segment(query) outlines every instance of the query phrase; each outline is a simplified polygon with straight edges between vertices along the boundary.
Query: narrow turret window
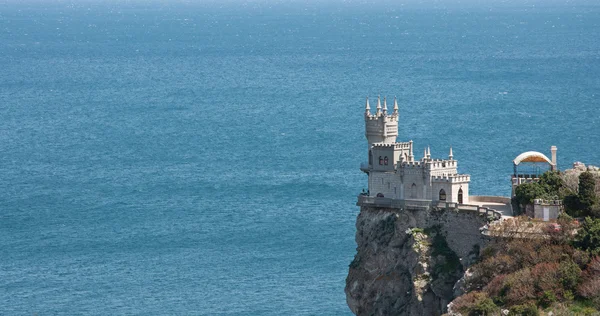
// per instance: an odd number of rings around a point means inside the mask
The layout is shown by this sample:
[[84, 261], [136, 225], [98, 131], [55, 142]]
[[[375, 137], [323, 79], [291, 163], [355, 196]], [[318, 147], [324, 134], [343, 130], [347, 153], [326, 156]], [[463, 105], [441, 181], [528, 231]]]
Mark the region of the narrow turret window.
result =
[[416, 198], [417, 196], [417, 190], [416, 185], [414, 182], [411, 187], [411, 198]]
[[368, 156], [369, 162], [368, 160], [369, 165], [372, 165], [373, 163], [373, 155], [371, 149], [369, 152], [369, 158]]
[[384, 158], [384, 165], [388, 165], [388, 158], [386, 155]]
[[458, 195], [458, 202], [459, 204], [463, 204], [463, 192], [462, 187], [460, 190], [459, 188]]
[[383, 160], [382, 156], [379, 156], [379, 165], [382, 165], [383, 164]]
[[441, 201], [445, 201], [446, 199], [446, 193], [444, 189], [441, 189], [439, 193], [439, 200]]

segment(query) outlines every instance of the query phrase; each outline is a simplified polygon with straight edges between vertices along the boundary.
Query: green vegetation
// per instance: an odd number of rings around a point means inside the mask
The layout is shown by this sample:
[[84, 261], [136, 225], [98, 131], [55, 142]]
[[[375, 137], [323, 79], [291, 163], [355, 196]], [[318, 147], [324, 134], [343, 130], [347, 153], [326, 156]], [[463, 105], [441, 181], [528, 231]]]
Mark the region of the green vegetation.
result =
[[[558, 231], [548, 231], [549, 238], [531, 238], [507, 237], [492, 244], [482, 252], [481, 260], [470, 268], [472, 275], [467, 281], [467, 293], [454, 300], [452, 310], [466, 315], [500, 315], [499, 310], [508, 310], [510, 315], [544, 315], [551, 311], [556, 315], [599, 315], [600, 305], [600, 219], [586, 218], [585, 222], [577, 229], [577, 223], [568, 217], [558, 219], [562, 229]], [[524, 227], [528, 225], [525, 218], [517, 218]]]
[[575, 247], [590, 253], [592, 255], [600, 255], [600, 219], [592, 219], [588, 217], [584, 221], [581, 225], [581, 227], [573, 243]]
[[433, 257], [442, 256], [445, 258], [445, 262], [442, 264], [436, 264], [433, 268], [432, 274], [435, 279], [440, 273], [451, 273], [457, 271], [462, 271], [462, 268], [459, 257], [456, 254], [449, 246], [446, 240], [441, 233], [441, 227], [436, 225], [425, 229], [425, 234], [432, 238], [432, 242], [431, 246], [432, 250], [431, 254]]
[[589, 216], [596, 217], [600, 217], [600, 196], [598, 196], [595, 189], [598, 181], [592, 173], [586, 171], [580, 174], [579, 179], [578, 192], [575, 192], [568, 188], [560, 172], [556, 171], [549, 171], [540, 176], [540, 180], [537, 182], [520, 184], [515, 190], [514, 207], [518, 214], [523, 214], [523, 206], [533, 203], [534, 199], [557, 200], [562, 200], [565, 207], [565, 211], [571, 216], [576, 217], [584, 217]]
[[548, 171], [540, 176], [540, 180], [538, 182], [526, 183], [519, 185], [515, 190], [515, 202], [519, 209], [525, 205], [532, 204], [534, 199], [556, 200], [561, 199], [561, 200], [573, 193], [566, 186], [564, 181], [561, 176], [560, 172], [556, 171]]

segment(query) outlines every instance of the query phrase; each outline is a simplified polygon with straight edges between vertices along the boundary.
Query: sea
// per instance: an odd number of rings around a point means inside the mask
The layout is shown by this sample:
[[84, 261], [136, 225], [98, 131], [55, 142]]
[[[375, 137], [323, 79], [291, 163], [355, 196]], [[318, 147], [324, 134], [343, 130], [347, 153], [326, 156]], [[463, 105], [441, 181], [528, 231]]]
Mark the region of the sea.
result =
[[509, 195], [513, 158], [529, 149], [550, 155], [550, 145], [558, 146], [558, 168], [567, 169], [576, 161], [600, 166], [600, 3], [596, 1], [516, 0], [345, 0], [129, 1], [121, 0], [0, 0], [0, 315], [351, 315], [344, 294], [345, 279], [355, 252], [356, 197], [367, 185], [367, 177], [358, 167], [368, 158], [363, 116], [366, 96], [374, 109], [377, 96], [386, 97], [389, 110], [396, 96], [400, 108], [399, 141], [413, 140], [417, 160], [428, 145], [433, 157], [446, 158], [451, 145], [461, 173], [471, 174], [471, 195]]

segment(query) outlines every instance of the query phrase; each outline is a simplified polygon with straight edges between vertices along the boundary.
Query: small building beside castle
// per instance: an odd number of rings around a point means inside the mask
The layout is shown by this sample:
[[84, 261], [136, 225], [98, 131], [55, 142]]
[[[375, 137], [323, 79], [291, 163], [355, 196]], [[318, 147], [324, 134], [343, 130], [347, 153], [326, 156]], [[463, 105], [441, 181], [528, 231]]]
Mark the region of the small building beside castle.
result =
[[376, 112], [372, 115], [368, 98], [365, 107], [365, 134], [368, 141], [368, 162], [361, 164], [361, 170], [368, 175], [368, 190], [367, 195], [371, 197], [382, 197], [400, 200], [423, 200], [437, 202], [449, 202], [461, 204], [469, 204], [469, 190], [470, 176], [466, 174], [459, 174], [457, 170], [458, 162], [454, 159], [451, 146], [447, 159], [432, 159], [430, 148], [425, 148], [422, 158], [416, 160], [413, 151], [413, 141], [403, 142], [397, 142], [398, 133], [399, 111], [397, 101], [394, 97], [393, 113], [388, 114], [386, 98], [383, 99], [383, 107], [379, 96], [377, 100]]

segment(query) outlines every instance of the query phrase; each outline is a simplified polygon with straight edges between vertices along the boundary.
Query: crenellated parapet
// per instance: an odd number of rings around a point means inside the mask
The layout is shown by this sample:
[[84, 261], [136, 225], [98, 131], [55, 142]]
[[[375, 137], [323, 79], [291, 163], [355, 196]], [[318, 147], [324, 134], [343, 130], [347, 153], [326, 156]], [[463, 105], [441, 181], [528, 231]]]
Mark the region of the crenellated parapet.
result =
[[441, 169], [452, 168], [456, 168], [457, 166], [457, 161], [455, 160], [448, 160], [436, 159], [434, 160], [428, 160], [427, 164], [431, 170]]
[[376, 110], [375, 114], [370, 112], [370, 106], [368, 96], [367, 98], [365, 108], [365, 134], [371, 147], [374, 143], [391, 143], [395, 142], [398, 135], [398, 120], [399, 116], [397, 102], [395, 99], [394, 104], [394, 111], [390, 114], [388, 114], [386, 97], [384, 99], [382, 108], [380, 96], [378, 97]]
[[410, 149], [412, 145], [411, 142], [395, 142], [393, 143], [375, 143], [373, 144], [373, 148], [386, 148], [405, 149]]
[[466, 175], [457, 174], [453, 175], [432, 176], [430, 181], [434, 182], [459, 183], [470, 182], [470, 175]]

